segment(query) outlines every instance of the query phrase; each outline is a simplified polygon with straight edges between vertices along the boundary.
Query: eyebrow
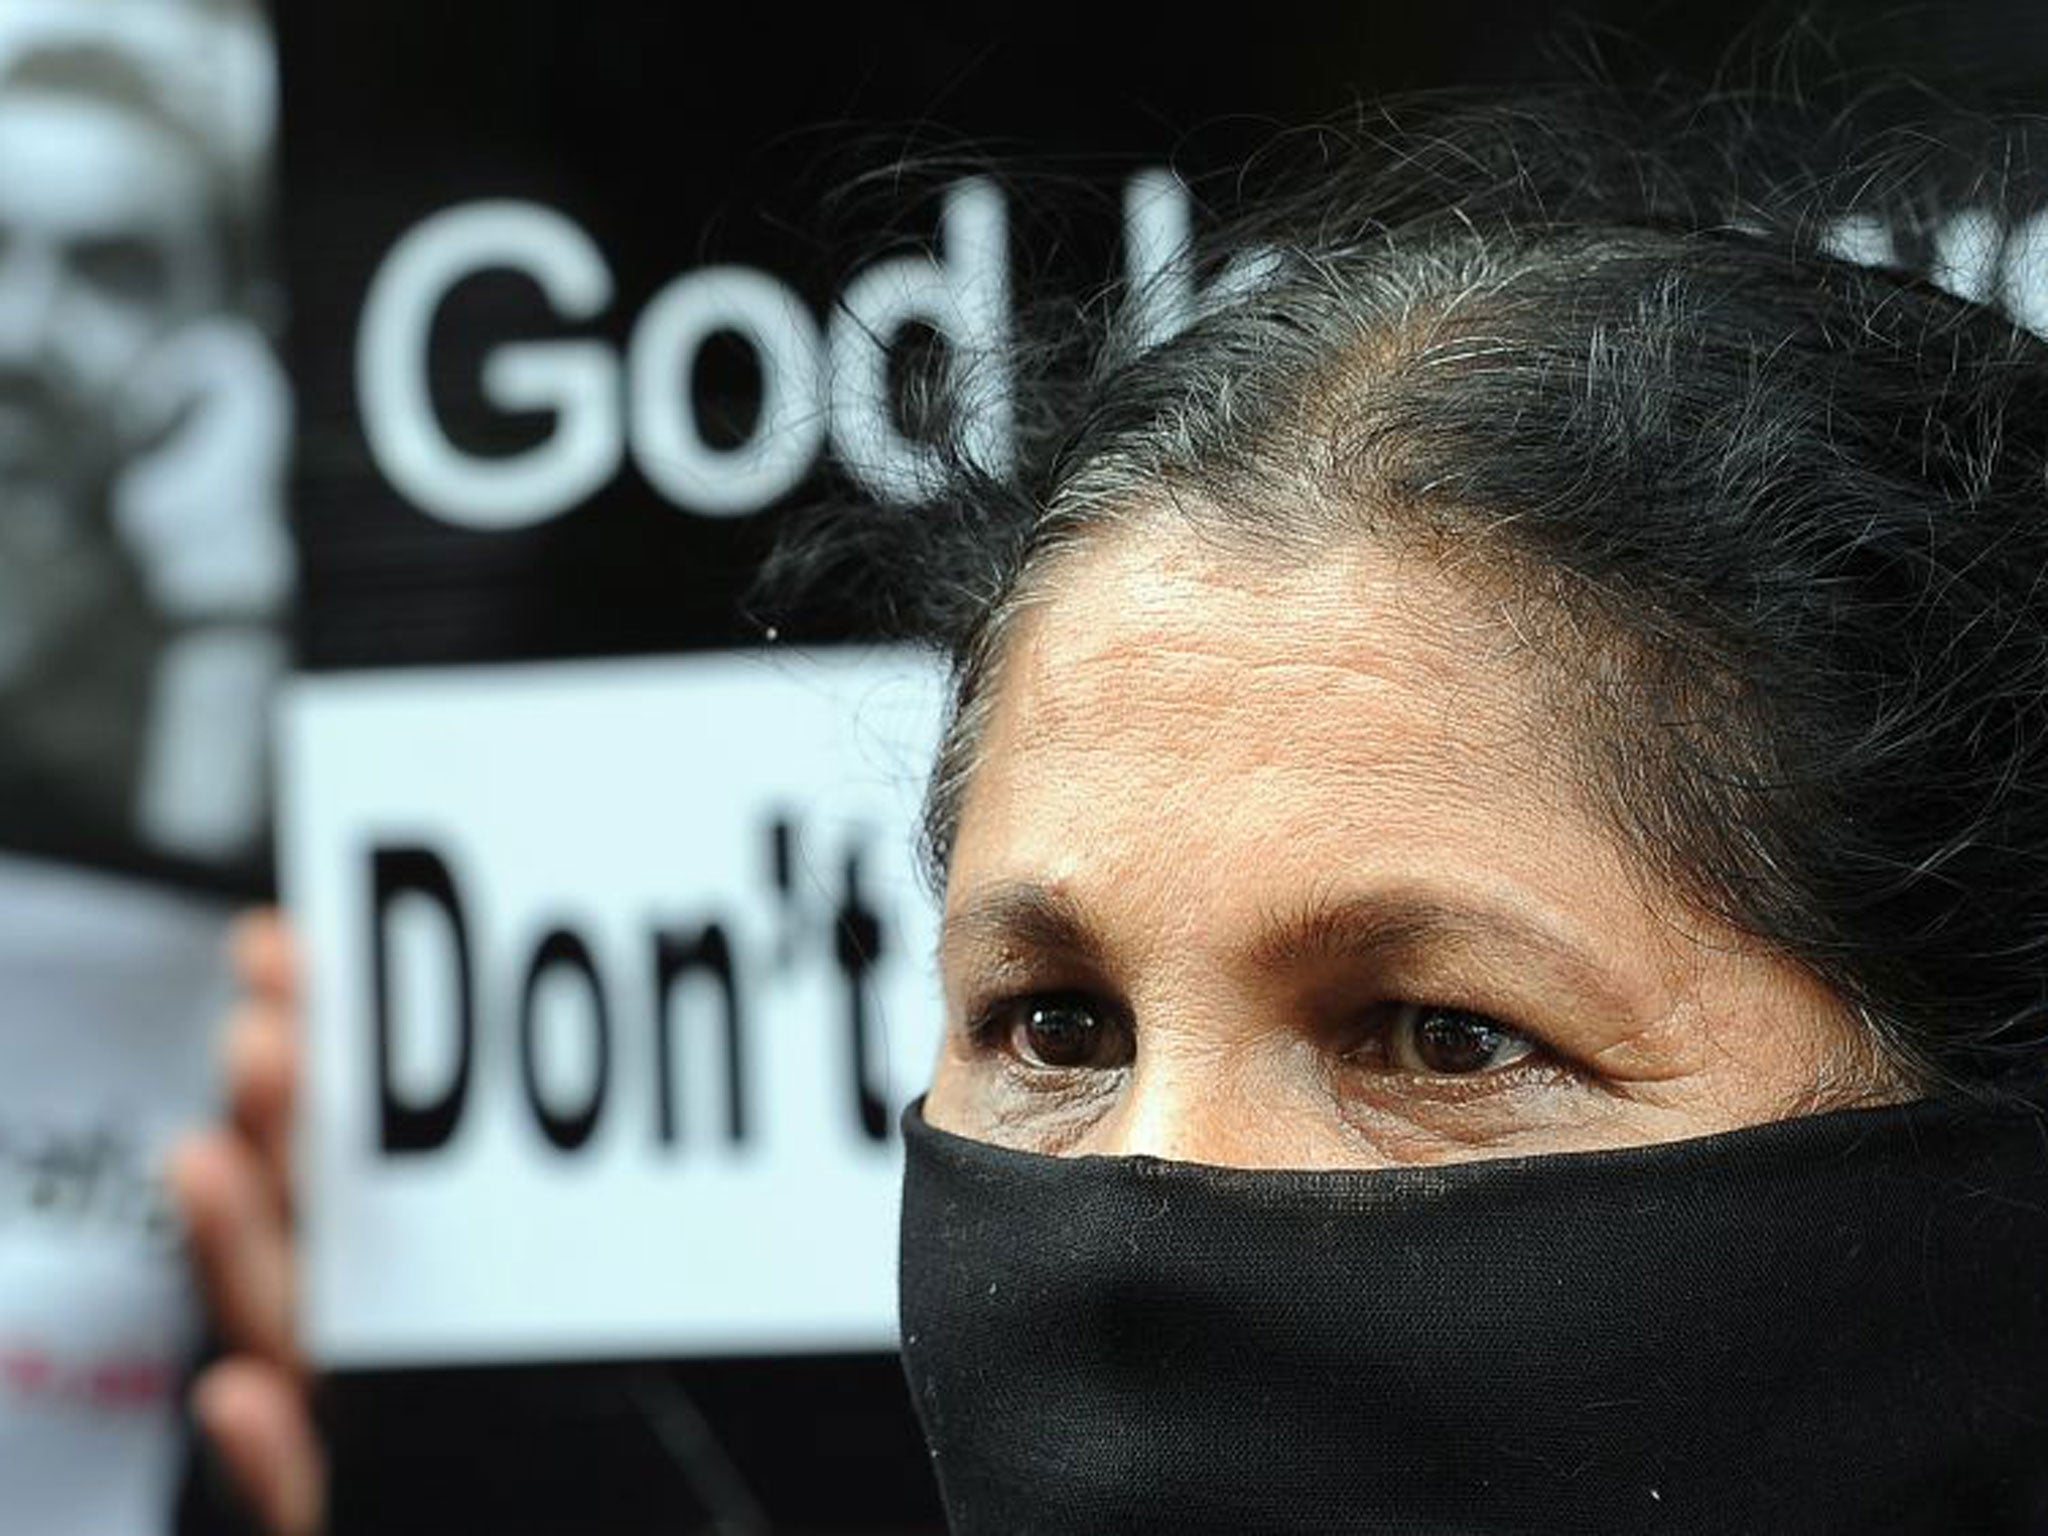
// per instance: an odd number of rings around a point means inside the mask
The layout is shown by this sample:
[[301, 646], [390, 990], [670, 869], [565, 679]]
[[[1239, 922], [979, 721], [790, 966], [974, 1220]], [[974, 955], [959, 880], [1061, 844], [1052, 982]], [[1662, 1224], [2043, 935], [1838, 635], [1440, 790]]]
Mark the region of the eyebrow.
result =
[[[1599, 959], [1543, 924], [1489, 904], [1445, 900], [1430, 893], [1398, 888], [1346, 896], [1320, 895], [1267, 916], [1244, 953], [1254, 968], [1271, 972], [1324, 961], [1389, 962], [1435, 947], [1482, 949], [1542, 967], [1583, 996], [1621, 1017], [1633, 1011]], [[940, 957], [981, 949], [1019, 949], [1103, 964], [1106, 950], [1078, 904], [1058, 890], [1030, 881], [1009, 881], [979, 890], [944, 920], [940, 941]]]
[[1586, 990], [1612, 995], [1605, 965], [1546, 925], [1493, 905], [1448, 901], [1430, 894], [1399, 890], [1342, 897], [1318, 896], [1296, 908], [1269, 917], [1249, 949], [1253, 963], [1264, 970], [1335, 959], [1368, 959], [1392, 957], [1442, 945], [1491, 949], [1550, 964]]
[[1076, 903], [1050, 887], [1028, 881], [1001, 882], [979, 891], [956, 912], [948, 913], [942, 924], [939, 946], [941, 965], [947, 954], [969, 949], [1018, 948], [1100, 962], [1104, 950]]

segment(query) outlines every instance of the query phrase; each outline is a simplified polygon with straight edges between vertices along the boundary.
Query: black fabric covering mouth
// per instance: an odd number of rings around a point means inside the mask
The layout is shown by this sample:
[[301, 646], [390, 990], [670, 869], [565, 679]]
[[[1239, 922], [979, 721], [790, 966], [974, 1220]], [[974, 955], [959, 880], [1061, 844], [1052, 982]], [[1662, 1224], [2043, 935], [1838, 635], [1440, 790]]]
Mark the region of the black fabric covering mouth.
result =
[[1932, 1102], [1807, 1117], [1686, 1141], [1610, 1151], [1359, 1172], [1236, 1171], [1146, 1158], [1059, 1158], [1001, 1149], [935, 1130], [909, 1109], [900, 1287], [905, 1364], [955, 1536], [1250, 1536], [1256, 1533], [1980, 1533], [2048, 1531], [2048, 1123], [2037, 1110]]

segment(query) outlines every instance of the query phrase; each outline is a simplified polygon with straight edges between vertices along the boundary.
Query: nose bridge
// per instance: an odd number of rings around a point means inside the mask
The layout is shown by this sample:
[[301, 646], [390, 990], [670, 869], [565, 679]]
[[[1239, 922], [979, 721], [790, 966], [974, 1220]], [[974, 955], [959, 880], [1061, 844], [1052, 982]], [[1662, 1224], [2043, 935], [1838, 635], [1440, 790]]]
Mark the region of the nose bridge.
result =
[[1255, 1166], [1260, 1160], [1261, 1116], [1274, 1113], [1271, 1089], [1260, 1087], [1258, 1070], [1238, 1053], [1225, 1048], [1157, 1046], [1148, 1052], [1143, 1043], [1117, 1112], [1106, 1128], [1108, 1144], [1100, 1149], [1112, 1155], [1139, 1155], [1222, 1166]]

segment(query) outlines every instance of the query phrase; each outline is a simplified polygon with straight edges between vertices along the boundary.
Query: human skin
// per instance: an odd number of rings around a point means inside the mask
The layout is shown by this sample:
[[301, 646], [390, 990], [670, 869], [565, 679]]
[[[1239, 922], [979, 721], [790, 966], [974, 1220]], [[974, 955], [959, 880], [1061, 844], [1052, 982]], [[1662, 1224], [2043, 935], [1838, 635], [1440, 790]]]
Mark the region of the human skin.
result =
[[290, 1227], [288, 1154], [297, 1083], [296, 968], [287, 932], [274, 912], [245, 918], [234, 935], [233, 960], [245, 993], [222, 1038], [230, 1112], [225, 1124], [182, 1141], [169, 1162], [169, 1185], [185, 1224], [209, 1308], [228, 1353], [198, 1376], [192, 1395], [194, 1413], [265, 1530], [277, 1536], [313, 1536], [323, 1521], [326, 1476], [292, 1325], [294, 1272]]
[[1169, 513], [1142, 519], [1063, 557], [1012, 634], [952, 850], [941, 951], [947, 1029], [925, 1116], [941, 1129], [1042, 1153], [1137, 1154], [1243, 1167], [1362, 1168], [1646, 1144], [1764, 1122], [1843, 1102], [1900, 1096], [1851, 1009], [1800, 965], [1707, 917], [1656, 878], [1599, 814], [1567, 749], [1592, 712], [1557, 707], [1570, 690], [1525, 643], [1516, 612], [1442, 552], [1364, 544], [1315, 556], [1253, 557], [1202, 538]]

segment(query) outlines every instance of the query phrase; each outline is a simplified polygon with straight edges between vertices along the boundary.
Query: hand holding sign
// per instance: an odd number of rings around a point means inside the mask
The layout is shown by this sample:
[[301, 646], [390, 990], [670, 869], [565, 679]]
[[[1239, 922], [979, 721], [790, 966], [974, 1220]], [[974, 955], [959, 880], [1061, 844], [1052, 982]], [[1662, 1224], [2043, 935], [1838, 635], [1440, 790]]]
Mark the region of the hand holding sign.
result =
[[310, 1536], [320, 1528], [325, 1502], [325, 1463], [312, 1426], [305, 1371], [298, 1354], [291, 1308], [294, 1261], [289, 1205], [288, 1152], [297, 1068], [296, 983], [289, 936], [275, 915], [247, 919], [237, 936], [234, 959], [248, 994], [232, 1020], [225, 1046], [231, 1121], [216, 1131], [187, 1140], [173, 1156], [170, 1184], [189, 1231], [194, 1256], [216, 1323], [235, 1352], [203, 1372], [194, 1389], [194, 1411], [263, 1523], [278, 1536]]

